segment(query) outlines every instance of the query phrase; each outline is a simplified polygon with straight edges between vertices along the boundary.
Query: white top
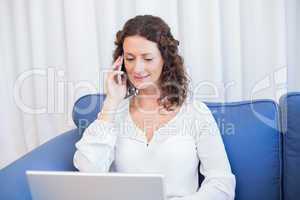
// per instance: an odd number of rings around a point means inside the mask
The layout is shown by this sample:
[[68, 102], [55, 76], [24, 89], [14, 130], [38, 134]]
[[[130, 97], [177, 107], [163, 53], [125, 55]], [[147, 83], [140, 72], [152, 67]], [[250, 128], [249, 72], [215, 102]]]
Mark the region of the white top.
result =
[[[162, 127], [155, 131], [148, 146], [146, 135], [141, 129], [136, 126], [131, 117], [129, 110], [129, 105], [130, 97], [121, 103], [115, 117], [114, 122], [106, 122], [97, 119], [86, 128], [80, 141], [76, 143], [77, 150], [74, 156], [74, 165], [79, 171], [86, 172], [112, 172], [135, 173], [160, 173], [164, 175], [167, 198], [171, 200], [233, 200], [235, 195], [235, 188], [236, 182], [230, 166], [219, 130], [215, 120], [208, 107], [201, 101], [192, 101], [187, 99], [175, 117]], [[198, 165], [201, 160], [200, 172], [206, 177], [198, 189]]]

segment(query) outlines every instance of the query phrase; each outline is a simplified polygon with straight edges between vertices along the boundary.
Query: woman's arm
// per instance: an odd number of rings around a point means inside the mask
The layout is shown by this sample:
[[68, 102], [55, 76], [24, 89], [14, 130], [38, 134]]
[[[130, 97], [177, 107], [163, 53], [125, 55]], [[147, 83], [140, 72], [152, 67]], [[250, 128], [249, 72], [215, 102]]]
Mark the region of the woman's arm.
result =
[[174, 198], [171, 200], [233, 200], [235, 196], [235, 189], [236, 183], [235, 176], [232, 174], [231, 169], [220, 132], [215, 120], [210, 110], [205, 104], [201, 102], [196, 104], [201, 106], [195, 106], [196, 116], [197, 134], [195, 134], [196, 138], [197, 153], [199, 157], [201, 163], [200, 168], [200, 172], [205, 178], [197, 192], [188, 196], [180, 198]]
[[106, 100], [104, 103], [101, 113], [98, 114], [98, 118], [86, 128], [81, 139], [75, 145], [77, 149], [74, 155], [73, 161], [74, 165], [79, 171], [84, 172], [108, 172], [111, 165], [114, 159], [114, 149], [116, 141], [117, 136], [116, 131], [114, 124], [115, 113], [118, 105], [110, 101]]
[[[109, 171], [110, 166], [114, 159], [114, 149], [116, 141], [116, 131], [114, 127], [114, 120], [117, 109], [119, 105], [123, 100], [126, 94], [126, 81], [121, 79], [120, 75], [124, 73], [121, 69], [123, 60], [123, 56], [119, 56], [114, 62], [112, 69], [113, 69], [108, 75], [105, 82], [106, 98], [103, 105], [102, 109], [98, 116], [98, 119], [93, 122], [85, 131], [81, 140], [75, 144], [77, 150], [74, 155], [73, 161], [74, 165], [79, 171], [88, 172], [105, 172]], [[118, 74], [118, 81], [115, 79]]]
[[114, 148], [116, 140], [116, 135], [110, 131], [114, 130], [113, 129], [113, 124], [107, 123], [107, 122], [96, 119], [85, 131], [80, 141], [78, 141], [75, 145], [77, 149], [74, 155], [73, 161], [74, 165], [79, 171], [84, 172], [108, 172], [111, 165], [114, 159]]

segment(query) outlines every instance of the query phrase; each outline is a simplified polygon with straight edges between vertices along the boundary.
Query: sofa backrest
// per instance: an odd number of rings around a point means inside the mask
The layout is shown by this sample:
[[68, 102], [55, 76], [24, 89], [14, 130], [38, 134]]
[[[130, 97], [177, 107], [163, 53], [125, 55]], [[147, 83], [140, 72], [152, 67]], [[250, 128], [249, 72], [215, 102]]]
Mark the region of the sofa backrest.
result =
[[282, 119], [283, 143], [283, 195], [285, 200], [292, 200], [300, 198], [300, 188], [299, 190], [300, 184], [300, 92], [291, 92], [281, 97], [280, 102], [281, 113]]
[[281, 143], [281, 132], [279, 128], [279, 118], [278, 105], [274, 102], [270, 100], [256, 100], [252, 101], [246, 101], [231, 103], [207, 103], [215, 118], [221, 132], [225, 146], [231, 165], [233, 172], [236, 176], [237, 183], [236, 188], [236, 199], [241, 200], [266, 199], [278, 200], [281, 199]]
[[87, 128], [97, 117], [97, 114], [101, 111], [103, 103], [104, 99], [105, 101], [106, 96], [102, 94], [90, 94], [80, 97], [74, 104], [72, 115], [73, 121], [77, 127], [82, 133], [86, 127]]
[[[281, 199], [281, 132], [279, 129], [279, 118], [278, 105], [274, 102], [270, 100], [257, 100], [255, 101], [245, 101], [233, 103], [206, 103], [212, 112], [221, 132], [233, 172], [236, 176], [237, 181], [236, 194], [236, 200], [267, 199], [277, 200]], [[100, 94], [85, 95], [76, 102], [73, 111], [73, 119], [78, 128], [83, 130], [92, 122], [96, 119], [98, 113], [101, 109], [105, 96]]]

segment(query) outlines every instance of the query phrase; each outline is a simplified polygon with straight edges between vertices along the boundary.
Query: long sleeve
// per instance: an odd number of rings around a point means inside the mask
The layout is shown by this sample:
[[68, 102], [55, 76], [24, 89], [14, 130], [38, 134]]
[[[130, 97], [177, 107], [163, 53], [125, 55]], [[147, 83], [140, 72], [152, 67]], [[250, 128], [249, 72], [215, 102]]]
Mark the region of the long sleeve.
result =
[[77, 150], [74, 155], [73, 161], [74, 165], [79, 171], [84, 172], [108, 172], [111, 165], [114, 160], [114, 149], [117, 137], [115, 129], [113, 123], [104, 121], [97, 119], [89, 125], [85, 130], [82, 137], [75, 145]]
[[204, 175], [205, 178], [197, 192], [193, 194], [179, 198], [172, 198], [172, 200], [233, 200], [235, 196], [235, 189], [236, 183], [235, 176], [232, 174], [231, 169], [220, 132], [215, 120], [208, 107], [202, 102], [200, 102], [200, 105], [196, 106], [197, 118], [196, 122], [197, 128], [196, 140], [197, 152], [201, 163], [200, 168], [200, 173]]

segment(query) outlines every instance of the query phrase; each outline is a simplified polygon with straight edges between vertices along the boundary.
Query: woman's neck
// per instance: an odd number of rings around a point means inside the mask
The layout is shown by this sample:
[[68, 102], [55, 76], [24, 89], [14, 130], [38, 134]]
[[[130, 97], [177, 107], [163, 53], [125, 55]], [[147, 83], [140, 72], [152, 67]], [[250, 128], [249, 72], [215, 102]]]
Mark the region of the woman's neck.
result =
[[137, 96], [133, 96], [132, 101], [132, 106], [134, 110], [138, 110], [141, 111], [141, 110], [149, 112], [153, 111], [154, 112], [159, 110], [160, 106], [157, 101], [160, 96], [160, 91], [148, 89], [140, 89]]

